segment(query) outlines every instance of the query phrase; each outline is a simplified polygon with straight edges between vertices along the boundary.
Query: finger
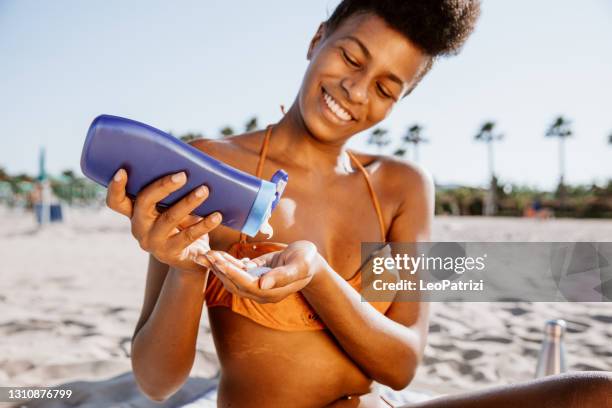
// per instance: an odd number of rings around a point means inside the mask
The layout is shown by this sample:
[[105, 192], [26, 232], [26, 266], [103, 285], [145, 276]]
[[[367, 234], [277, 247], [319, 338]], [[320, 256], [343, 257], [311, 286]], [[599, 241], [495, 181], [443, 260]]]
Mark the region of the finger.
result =
[[273, 298], [283, 298], [302, 289], [308, 282], [308, 278], [304, 278], [293, 282], [287, 285], [282, 287], [278, 287], [267, 290], [264, 292], [266, 297]]
[[224, 257], [211, 251], [208, 255], [212, 255], [211, 257], [215, 267], [217, 268], [240, 289], [244, 291], [249, 291], [256, 287], [257, 278], [251, 275], [243, 269], [238, 267]]
[[[181, 231], [167, 239], [167, 246], [176, 250], [180, 250], [185, 248], [215, 228], [220, 224], [222, 217], [220, 213], [216, 212], [206, 217], [199, 222]], [[154, 225], [151, 235], [152, 241], [156, 243], [164, 239], [163, 232], [157, 232]]]
[[246, 269], [246, 264], [243, 260], [239, 260], [228, 253], [223, 251], [215, 251], [215, 253], [220, 255], [230, 262], [236, 266], [241, 269]]
[[155, 181], [140, 191], [137, 195], [134, 206], [134, 211], [148, 216], [155, 219], [159, 213], [156, 208], [156, 204], [168, 195], [182, 187], [186, 182], [187, 178], [185, 172], [181, 172], [163, 177]]
[[305, 287], [308, 283], [308, 277], [294, 282], [288, 285], [263, 291], [257, 295], [261, 300], [258, 301], [261, 303], [276, 303], [284, 299], [288, 296], [299, 291]]
[[204, 218], [196, 215], [188, 215], [182, 219], [179, 223], [178, 226], [180, 229], [184, 229], [189, 227], [195, 224], [203, 219]]
[[207, 257], [205, 253], [201, 253], [203, 254], [198, 255], [194, 258], [194, 262], [199, 265], [203, 266], [210, 269], [214, 271], [215, 268], [212, 261]]
[[192, 191], [186, 196], [166, 210], [158, 217], [153, 226], [150, 233], [150, 238], [152, 242], [167, 239], [170, 234], [176, 229], [178, 228], [179, 223], [205, 200], [208, 196], [208, 189], [206, 186], [202, 185]]
[[115, 211], [127, 216], [131, 218], [132, 214], [133, 206], [131, 199], [126, 195], [127, 173], [124, 169], [119, 169], [115, 174], [109, 183], [107, 192], [106, 201], [107, 206]]
[[291, 264], [287, 264], [276, 268], [274, 268], [265, 274], [260, 278], [259, 287], [264, 290], [283, 287], [288, 285], [298, 280], [306, 278], [305, 274], [295, 265]]
[[[215, 275], [223, 284], [225, 289], [229, 291], [233, 294], [243, 298], [247, 298], [255, 301], [259, 303], [269, 303], [275, 301], [269, 298], [265, 298], [251, 292], [248, 292], [238, 287], [227, 275], [223, 273], [217, 268], [213, 265], [211, 269]], [[285, 297], [286, 295], [282, 296], [279, 300]], [[275, 296], [278, 297], [278, 295]]]
[[225, 288], [232, 293], [241, 296], [243, 296], [242, 292], [231, 280], [227, 278], [227, 276], [222, 273], [220, 273], [218, 269], [217, 269], [213, 266], [211, 269], [215, 275], [222, 283]]

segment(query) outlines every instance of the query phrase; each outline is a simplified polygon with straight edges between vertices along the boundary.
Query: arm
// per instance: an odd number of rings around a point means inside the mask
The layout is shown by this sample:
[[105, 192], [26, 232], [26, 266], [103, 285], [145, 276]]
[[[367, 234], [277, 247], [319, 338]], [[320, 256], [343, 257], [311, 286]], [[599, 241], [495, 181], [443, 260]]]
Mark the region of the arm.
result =
[[189, 214], [207, 198], [207, 189], [201, 186], [161, 213], [157, 209], [155, 204], [186, 183], [186, 174], [182, 173], [166, 176], [150, 184], [139, 192], [134, 202], [126, 196], [127, 173], [120, 169], [108, 186], [107, 205], [112, 209], [130, 218], [132, 235], [136, 238], [141, 248], [150, 253], [150, 257], [143, 308], [132, 339], [132, 365], [136, 382], [146, 396], [160, 402], [178, 390], [188, 377], [195, 358], [195, 347], [204, 299], [204, 290], [210, 264], [199, 265], [194, 259], [210, 250], [207, 233], [219, 225], [221, 218], [212, 214], [203, 219]]
[[[405, 388], [413, 378], [424, 349], [428, 327], [428, 305], [423, 303], [394, 302], [384, 317], [369, 303], [362, 302], [361, 297], [339, 274], [332, 270], [326, 262], [321, 262], [309, 284], [303, 289], [302, 293], [324, 322], [344, 350], [362, 370], [375, 380], [396, 389]], [[404, 189], [402, 202], [392, 223], [388, 236], [390, 242], [406, 242], [425, 241], [429, 239], [433, 215], [434, 191], [433, 184], [428, 176], [420, 172], [403, 167], [402, 185], [411, 186]]]
[[203, 306], [207, 273], [190, 273], [176, 270], [150, 256], [143, 307], [132, 341], [131, 361], [135, 379], [141, 390], [150, 398], [157, 401], [163, 401], [178, 390], [187, 379], [194, 362], [198, 330]]

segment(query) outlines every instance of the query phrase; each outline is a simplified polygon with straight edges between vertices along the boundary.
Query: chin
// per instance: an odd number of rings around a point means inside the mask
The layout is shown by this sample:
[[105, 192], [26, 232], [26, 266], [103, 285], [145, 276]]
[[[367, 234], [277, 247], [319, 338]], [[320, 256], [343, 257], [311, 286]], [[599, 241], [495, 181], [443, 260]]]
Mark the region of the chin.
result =
[[300, 112], [304, 125], [313, 138], [323, 143], [334, 144], [344, 143], [351, 136], [357, 132], [352, 131], [352, 126], [334, 124], [327, 118], [322, 110], [321, 101], [320, 102], [321, 95], [313, 95], [305, 101], [301, 101], [300, 106]]
[[314, 139], [324, 143], [329, 143], [331, 144], [343, 142], [346, 139], [340, 135], [328, 126], [327, 126], [316, 118], [312, 118], [308, 121], [307, 117], [304, 117], [304, 123], [306, 127]]

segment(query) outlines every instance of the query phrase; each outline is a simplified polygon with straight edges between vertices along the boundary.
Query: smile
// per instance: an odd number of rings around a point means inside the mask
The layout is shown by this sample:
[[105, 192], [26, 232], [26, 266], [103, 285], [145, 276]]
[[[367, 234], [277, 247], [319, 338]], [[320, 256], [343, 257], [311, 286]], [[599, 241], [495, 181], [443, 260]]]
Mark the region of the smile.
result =
[[344, 122], [351, 121], [353, 118], [350, 113], [341, 107], [339, 103], [337, 103], [335, 99], [324, 90], [323, 91], [323, 98], [327, 106], [332, 113], [340, 120]]

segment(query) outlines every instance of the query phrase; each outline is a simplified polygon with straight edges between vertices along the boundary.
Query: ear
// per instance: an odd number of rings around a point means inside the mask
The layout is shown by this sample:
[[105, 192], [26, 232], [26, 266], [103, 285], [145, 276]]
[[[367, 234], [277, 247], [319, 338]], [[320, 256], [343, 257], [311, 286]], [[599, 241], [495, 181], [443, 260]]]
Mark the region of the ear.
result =
[[310, 60], [314, 51], [316, 48], [320, 43], [325, 36], [326, 32], [326, 27], [324, 22], [319, 25], [319, 26], [316, 33], [315, 34], [311, 40], [307, 54], [307, 60]]

